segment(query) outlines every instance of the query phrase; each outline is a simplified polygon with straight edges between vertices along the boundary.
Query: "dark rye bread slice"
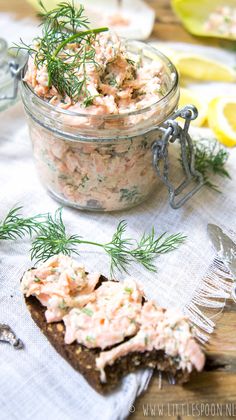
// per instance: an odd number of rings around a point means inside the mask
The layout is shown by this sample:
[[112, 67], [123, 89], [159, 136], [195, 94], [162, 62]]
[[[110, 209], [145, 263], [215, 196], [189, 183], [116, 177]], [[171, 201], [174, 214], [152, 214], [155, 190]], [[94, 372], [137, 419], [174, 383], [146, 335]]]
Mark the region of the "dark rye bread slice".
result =
[[[186, 382], [189, 378], [189, 373], [178, 370], [174, 359], [168, 356], [162, 351], [158, 351], [154, 350], [150, 352], [133, 352], [116, 360], [114, 364], [105, 366], [106, 379], [106, 383], [102, 383], [100, 379], [100, 372], [96, 368], [96, 358], [100, 353], [102, 349], [89, 349], [82, 345], [75, 342], [69, 345], [64, 343], [64, 338], [65, 328], [63, 322], [47, 323], [45, 317], [46, 308], [41, 305], [37, 298], [31, 296], [24, 299], [31, 314], [32, 318], [59, 354], [76, 370], [81, 373], [92, 387], [98, 392], [102, 394], [108, 393], [118, 385], [123, 376], [142, 367], [150, 367], [155, 368], [168, 374], [172, 374], [178, 383]], [[97, 287], [103, 282], [108, 280], [105, 277], [101, 276]]]

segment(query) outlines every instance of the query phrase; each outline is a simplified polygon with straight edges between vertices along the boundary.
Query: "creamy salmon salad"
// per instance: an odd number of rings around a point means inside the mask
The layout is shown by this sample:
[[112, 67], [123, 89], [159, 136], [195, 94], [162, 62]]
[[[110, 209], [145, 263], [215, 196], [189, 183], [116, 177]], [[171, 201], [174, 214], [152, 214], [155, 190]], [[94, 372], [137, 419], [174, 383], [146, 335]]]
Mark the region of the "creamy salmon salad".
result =
[[94, 290], [100, 278], [100, 274], [96, 273], [86, 273], [84, 266], [79, 264], [68, 256], [58, 255], [51, 258], [39, 267], [26, 272], [21, 283], [21, 288], [26, 297], [33, 295], [36, 296], [42, 305], [47, 307], [45, 314], [47, 322], [54, 322], [62, 320], [63, 316], [68, 312], [69, 308], [82, 308], [85, 304], [93, 299]]
[[[83, 114], [104, 115], [116, 115], [139, 110], [151, 105], [161, 99], [165, 93], [165, 87], [163, 81], [163, 67], [160, 61], [154, 60], [149, 63], [142, 59], [142, 52], [140, 51], [139, 59], [133, 59], [126, 49], [125, 44], [115, 33], [109, 31], [98, 35], [94, 41], [95, 56], [93, 62], [85, 62], [83, 70], [80, 66], [75, 74], [79, 81], [83, 78], [86, 71], [86, 79], [84, 87], [76, 100], [72, 99], [68, 96], [61, 96], [54, 86], [49, 87], [49, 79], [46, 65], [37, 66], [33, 55], [29, 58], [28, 67], [24, 79], [37, 95], [41, 97], [50, 104], [56, 107]], [[79, 48], [77, 43], [69, 43], [60, 53], [65, 60], [72, 50], [74, 54]]]
[[[29, 59], [28, 68], [24, 78], [25, 82], [35, 94], [50, 106], [41, 123], [36, 111], [33, 118], [29, 118], [29, 125], [35, 159], [41, 180], [51, 195], [63, 203], [82, 209], [105, 211], [113, 211], [131, 207], [141, 202], [149, 196], [157, 186], [158, 182], [152, 163], [151, 145], [161, 134], [156, 130], [150, 130], [150, 127], [155, 126], [157, 117], [164, 120], [167, 113], [167, 105], [162, 105], [158, 111], [151, 106], [159, 102], [166, 93], [172, 80], [161, 60], [150, 58], [144, 58], [141, 49], [136, 56], [127, 50], [125, 42], [112, 32], [98, 34], [95, 40], [95, 63], [86, 63], [86, 83], [81, 94], [76, 100], [58, 93], [54, 86], [49, 87], [48, 73], [45, 65], [37, 66], [32, 55]], [[76, 50], [78, 44], [69, 44], [61, 53], [67, 56], [68, 51]], [[81, 75], [81, 69], [78, 69], [78, 79]], [[27, 113], [31, 115], [31, 104]], [[55, 125], [60, 125], [59, 131]], [[142, 128], [145, 122], [146, 128]]]
[[97, 142], [73, 141], [67, 142], [49, 133], [43, 128], [38, 129], [36, 123], [30, 122], [30, 129], [36, 165], [42, 181], [49, 193], [65, 203], [83, 209], [102, 211], [113, 211], [128, 208], [139, 203], [158, 187], [158, 179], [152, 167], [152, 153], [151, 148], [152, 144], [157, 138], [157, 134], [153, 132], [134, 137], [133, 142], [129, 139], [120, 141], [118, 139], [111, 142], [104, 142], [98, 146]]
[[67, 256], [60, 254], [52, 257], [40, 266], [25, 273], [21, 283], [21, 290], [27, 297], [34, 296], [46, 307], [45, 315], [47, 322], [57, 322], [63, 320], [65, 327], [65, 343], [69, 345], [74, 342], [81, 344], [89, 348], [100, 348], [101, 351], [96, 360], [96, 366], [100, 373], [102, 382], [106, 382], [105, 367], [112, 364], [121, 357], [133, 352], [142, 352], [156, 350], [163, 350], [166, 355], [176, 358], [179, 369], [190, 372], [194, 369], [201, 371], [206, 360], [200, 347], [195, 340], [193, 332], [188, 320], [181, 312], [171, 309], [166, 310], [158, 306], [154, 301], [146, 300], [141, 286], [133, 279], [127, 279], [122, 282], [108, 281], [99, 282], [100, 275], [96, 273], [88, 274], [83, 266]]
[[227, 36], [228, 37], [236, 37], [236, 7], [226, 6], [228, 5], [224, 5], [217, 7], [209, 16], [204, 26], [206, 30], [212, 32]]

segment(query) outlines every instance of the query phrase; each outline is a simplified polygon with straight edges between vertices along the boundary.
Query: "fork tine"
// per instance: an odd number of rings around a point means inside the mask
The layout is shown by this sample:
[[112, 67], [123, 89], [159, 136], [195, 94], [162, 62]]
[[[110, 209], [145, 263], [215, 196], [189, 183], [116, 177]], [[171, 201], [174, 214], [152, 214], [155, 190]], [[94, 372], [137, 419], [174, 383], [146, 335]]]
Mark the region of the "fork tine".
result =
[[170, 373], [167, 374], [169, 384], [171, 385], [175, 385], [176, 383], [176, 381], [174, 375]]
[[158, 387], [160, 391], [162, 388], [162, 373], [159, 369]]
[[232, 298], [236, 303], [236, 283], [234, 283], [232, 289]]

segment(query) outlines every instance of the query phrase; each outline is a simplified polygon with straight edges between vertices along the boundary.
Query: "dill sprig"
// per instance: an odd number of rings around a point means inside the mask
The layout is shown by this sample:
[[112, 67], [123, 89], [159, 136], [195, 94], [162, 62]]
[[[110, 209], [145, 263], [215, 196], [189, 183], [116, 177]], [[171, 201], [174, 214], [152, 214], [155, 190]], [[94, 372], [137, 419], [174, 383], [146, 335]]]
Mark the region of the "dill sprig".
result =
[[26, 235], [32, 235], [37, 232], [40, 224], [40, 220], [42, 219], [43, 215], [36, 216], [27, 218], [23, 218], [20, 212], [23, 208], [20, 206], [10, 210], [4, 219], [0, 223], [0, 240], [14, 240], [18, 238], [22, 238]]
[[205, 185], [214, 190], [220, 192], [218, 186], [211, 181], [210, 178], [211, 175], [217, 175], [231, 179], [229, 174], [225, 167], [229, 156], [229, 154], [227, 150], [215, 140], [207, 139], [208, 138], [203, 138], [199, 140], [194, 140], [193, 144], [195, 155], [195, 166], [196, 170], [200, 172], [204, 176]]
[[184, 241], [186, 237], [179, 233], [168, 236], [164, 233], [157, 237], [153, 227], [150, 234], [143, 234], [139, 241], [126, 237], [127, 223], [123, 220], [119, 223], [110, 241], [106, 243], [101, 243], [83, 239], [80, 235], [68, 235], [62, 217], [62, 208], [57, 209], [54, 215], [48, 213], [26, 218], [22, 217], [21, 213], [22, 207], [17, 207], [10, 210], [5, 218], [0, 223], [0, 240], [14, 240], [18, 238], [22, 238], [27, 235], [36, 237], [32, 240], [31, 253], [31, 258], [37, 264], [45, 261], [52, 256], [61, 253], [65, 255], [79, 254], [78, 245], [90, 245], [102, 248], [109, 257], [111, 262], [110, 269], [112, 276], [116, 270], [128, 272], [128, 269], [131, 263], [135, 262], [139, 263], [151, 272], [156, 272], [154, 261], [157, 256], [175, 249]]
[[31, 256], [37, 263], [46, 260], [53, 255], [60, 253], [67, 255], [79, 254], [77, 246], [82, 244], [86, 245], [90, 245], [102, 248], [108, 255], [111, 261], [110, 269], [112, 276], [116, 270], [128, 272], [128, 268], [133, 261], [138, 262], [150, 271], [156, 272], [156, 268], [153, 263], [155, 258], [159, 255], [175, 249], [185, 240], [185, 236], [180, 233], [168, 236], [164, 233], [157, 238], [153, 227], [151, 234], [144, 234], [139, 241], [130, 238], [125, 236], [127, 224], [124, 220], [119, 223], [111, 240], [106, 243], [102, 243], [86, 240], [82, 237], [78, 235], [69, 235], [66, 230], [62, 217], [62, 210], [60, 207], [53, 216], [49, 214], [42, 224], [39, 227], [36, 238], [32, 241]]
[[33, 56], [35, 64], [37, 68], [46, 67], [48, 75], [48, 87], [50, 88], [54, 86], [63, 98], [67, 96], [76, 102], [81, 97], [85, 98], [84, 106], [88, 106], [92, 99], [87, 87], [87, 78], [86, 65], [91, 63], [96, 65], [94, 44], [97, 34], [108, 30], [108, 28], [103, 28], [89, 29], [89, 22], [87, 18], [84, 14], [84, 8], [81, 4], [77, 10], [73, 2], [61, 2], [54, 10], [47, 11], [41, 0], [39, 3], [42, 9], [40, 16], [42, 19], [42, 35], [34, 39], [33, 45], [28, 45], [21, 40], [21, 44], [16, 46], [18, 50], [26, 50], [29, 55]]
[[53, 216], [49, 212], [43, 221], [39, 226], [36, 238], [33, 240], [31, 250], [31, 259], [36, 260], [36, 264], [41, 261], [45, 261], [52, 256], [61, 253], [65, 255], [78, 254], [78, 253], [75, 247], [79, 242], [81, 238], [77, 235], [67, 236], [66, 229], [62, 219], [62, 210], [60, 207]]
[[162, 234], [156, 238], [155, 235], [155, 231], [153, 227], [150, 234], [143, 234], [135, 249], [132, 250], [132, 256], [140, 263], [150, 271], [156, 271], [156, 268], [153, 263], [154, 258], [158, 255], [163, 254], [175, 249], [187, 238], [180, 233], [174, 234], [166, 237], [166, 232]]
[[[195, 169], [202, 174], [205, 182], [205, 185], [210, 188], [217, 192], [221, 192], [216, 184], [211, 181], [211, 175], [218, 175], [224, 177], [231, 178], [225, 166], [227, 162], [229, 155], [228, 151], [217, 141], [213, 139], [205, 138], [200, 138], [193, 141], [193, 148], [195, 156]], [[180, 157], [179, 161], [182, 163], [182, 159]]]

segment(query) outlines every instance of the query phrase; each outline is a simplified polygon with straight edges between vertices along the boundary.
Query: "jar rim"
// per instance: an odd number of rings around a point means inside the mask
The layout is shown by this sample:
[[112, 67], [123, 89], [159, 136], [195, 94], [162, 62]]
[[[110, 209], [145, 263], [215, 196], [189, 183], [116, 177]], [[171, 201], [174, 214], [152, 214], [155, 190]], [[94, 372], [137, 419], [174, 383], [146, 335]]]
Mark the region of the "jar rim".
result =
[[[36, 94], [32, 88], [22, 78], [22, 87], [32, 94], [33, 94], [35, 100], [43, 107], [45, 107], [49, 110], [63, 114], [68, 116], [93, 118], [95, 120], [113, 120], [140, 115], [153, 110], [156, 106], [160, 106], [164, 103], [168, 102], [169, 99], [178, 87], [179, 81], [179, 76], [176, 68], [172, 61], [165, 55], [157, 49], [143, 42], [134, 40], [124, 40], [128, 43], [135, 44], [140, 47], [136, 50], [144, 49], [150, 52], [154, 56], [158, 57], [170, 70], [170, 74], [174, 75], [171, 79], [171, 86], [163, 97], [152, 103], [152, 104], [138, 110], [116, 114], [102, 114], [98, 115], [91, 113], [84, 113], [72, 111], [56, 107], [45, 100]], [[27, 63], [26, 63], [23, 70], [23, 77], [27, 67]]]

